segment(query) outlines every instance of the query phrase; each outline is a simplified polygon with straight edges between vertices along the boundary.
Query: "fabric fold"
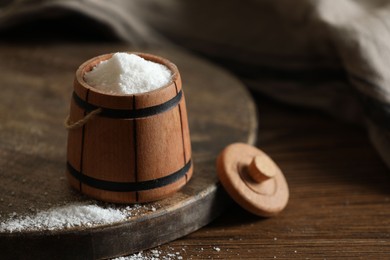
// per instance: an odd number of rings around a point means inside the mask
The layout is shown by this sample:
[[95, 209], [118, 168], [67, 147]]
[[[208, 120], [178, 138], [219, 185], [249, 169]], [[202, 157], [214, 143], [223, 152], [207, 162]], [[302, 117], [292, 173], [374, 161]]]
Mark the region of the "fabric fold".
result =
[[79, 13], [109, 26], [116, 35], [124, 41], [136, 46], [155, 45], [178, 45], [215, 60], [232, 71], [250, 88], [287, 103], [323, 110], [339, 118], [365, 126], [372, 143], [390, 168], [390, 74], [387, 70], [390, 66], [390, 2], [380, 0], [341, 0], [337, 1], [319, 0], [283, 0], [275, 1], [253, 0], [244, 1], [234, 0], [217, 1], [195, 0], [184, 1], [176, 0], [151, 0], [147, 1], [139, 0], [128, 1], [124, 0], [55, 0], [16, 0], [0, 6], [0, 30], [16, 24], [24, 24], [43, 15], [49, 16], [55, 21], [59, 18], [52, 12], [54, 7], [58, 10], [65, 10]]

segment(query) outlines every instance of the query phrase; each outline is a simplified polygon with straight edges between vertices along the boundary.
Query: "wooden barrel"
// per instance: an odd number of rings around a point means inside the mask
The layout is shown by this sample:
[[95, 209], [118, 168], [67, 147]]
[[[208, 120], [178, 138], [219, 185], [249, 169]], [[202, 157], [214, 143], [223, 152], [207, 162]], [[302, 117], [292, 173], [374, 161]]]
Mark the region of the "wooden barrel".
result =
[[77, 71], [74, 82], [74, 90], [71, 101], [69, 122], [76, 122], [82, 119], [92, 111], [101, 108], [101, 113], [87, 121], [84, 125], [76, 129], [69, 130], [68, 135], [67, 160], [67, 175], [70, 185], [84, 194], [100, 200], [119, 203], [133, 203], [154, 201], [166, 197], [182, 188], [191, 178], [193, 170], [191, 158], [191, 148], [188, 123], [185, 100], [179, 71], [175, 65], [169, 61], [157, 56], [141, 53], [134, 53], [148, 60], [162, 64], [169, 68], [173, 74], [171, 82], [160, 88], [146, 93], [126, 95], [107, 94], [88, 85], [84, 80], [84, 74], [89, 71], [101, 61], [109, 59], [113, 54], [108, 54], [96, 57], [82, 64]]

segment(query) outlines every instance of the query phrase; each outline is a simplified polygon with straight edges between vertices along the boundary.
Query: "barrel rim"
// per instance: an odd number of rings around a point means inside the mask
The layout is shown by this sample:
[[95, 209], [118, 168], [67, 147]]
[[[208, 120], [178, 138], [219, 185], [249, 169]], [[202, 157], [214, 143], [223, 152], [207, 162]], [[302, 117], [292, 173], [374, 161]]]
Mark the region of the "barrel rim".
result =
[[160, 56], [148, 53], [138, 52], [125, 52], [129, 54], [134, 54], [139, 56], [149, 61], [155, 62], [165, 66], [172, 72], [172, 76], [170, 81], [166, 84], [156, 89], [147, 92], [130, 94], [121, 94], [109, 93], [100, 90], [88, 84], [84, 79], [85, 73], [90, 71], [98, 64], [103, 61], [110, 59], [116, 52], [104, 54], [92, 58], [86, 61], [80, 65], [76, 72], [76, 79], [82, 87], [99, 95], [114, 97], [138, 97], [159, 92], [169, 87], [176, 82], [179, 77], [179, 74], [177, 66], [169, 60]]

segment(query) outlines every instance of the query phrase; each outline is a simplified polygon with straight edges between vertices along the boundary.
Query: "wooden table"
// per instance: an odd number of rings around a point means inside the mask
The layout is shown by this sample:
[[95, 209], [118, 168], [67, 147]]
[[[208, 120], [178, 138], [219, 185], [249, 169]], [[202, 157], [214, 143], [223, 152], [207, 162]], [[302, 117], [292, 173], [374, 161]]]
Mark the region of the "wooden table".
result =
[[234, 204], [219, 217], [207, 226], [187, 236], [151, 250], [144, 251], [139, 255], [176, 259], [259, 259], [273, 258], [280, 259], [332, 259], [337, 258], [390, 259], [390, 173], [371, 146], [364, 129], [338, 121], [320, 113], [292, 107], [277, 103], [258, 95], [254, 95], [259, 111], [259, 119], [258, 146], [270, 155], [279, 165], [284, 172], [290, 187], [290, 200], [288, 206], [279, 216], [267, 219], [254, 216]]
[[272, 156], [284, 172], [290, 187], [290, 201], [285, 211], [275, 218], [265, 219], [254, 216], [234, 205], [208, 226], [183, 238], [161, 247], [160, 251], [180, 251], [183, 258], [244, 259], [357, 259], [390, 259], [390, 173], [371, 145], [364, 129], [338, 121], [320, 113], [292, 107], [277, 103], [260, 96], [255, 96], [259, 111], [259, 121], [258, 146]]

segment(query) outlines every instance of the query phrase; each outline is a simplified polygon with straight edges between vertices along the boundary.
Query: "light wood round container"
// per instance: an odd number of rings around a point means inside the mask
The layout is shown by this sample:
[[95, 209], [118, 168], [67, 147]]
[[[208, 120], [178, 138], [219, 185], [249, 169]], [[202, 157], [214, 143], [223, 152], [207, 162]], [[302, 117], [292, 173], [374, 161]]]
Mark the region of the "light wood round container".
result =
[[143, 53], [134, 53], [147, 60], [162, 64], [169, 68], [173, 75], [170, 83], [158, 89], [145, 93], [129, 95], [117, 95], [104, 93], [88, 85], [84, 80], [84, 74], [89, 71], [101, 61], [109, 59], [113, 54], [108, 54], [96, 57], [83, 63], [77, 71], [74, 82], [74, 91], [71, 101], [69, 122], [76, 122], [82, 119], [91, 111], [101, 108], [101, 112], [89, 120], [81, 127], [69, 130], [68, 135], [67, 160], [67, 175], [70, 185], [84, 194], [103, 201], [121, 203], [137, 203], [155, 201], [166, 197], [177, 191], [185, 185], [191, 177], [193, 172], [191, 157], [191, 148], [188, 123], [185, 100], [179, 71], [173, 63], [161, 57]]

